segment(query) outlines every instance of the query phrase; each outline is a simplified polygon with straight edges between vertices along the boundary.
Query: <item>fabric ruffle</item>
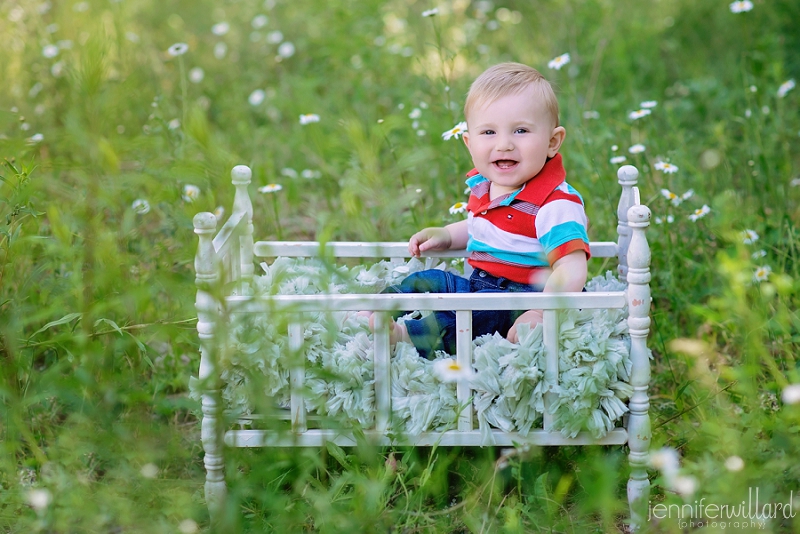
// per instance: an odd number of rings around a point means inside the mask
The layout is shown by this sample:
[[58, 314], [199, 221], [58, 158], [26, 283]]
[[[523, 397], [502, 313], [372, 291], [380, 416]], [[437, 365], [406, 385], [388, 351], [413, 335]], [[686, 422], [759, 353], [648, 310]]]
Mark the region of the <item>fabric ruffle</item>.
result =
[[[625, 402], [634, 392], [628, 383], [631, 369], [627, 309], [565, 310], [559, 314], [559, 384], [547, 384], [544, 376], [545, 360], [542, 325], [519, 327], [519, 343], [511, 343], [498, 334], [478, 337], [473, 344], [472, 407], [482, 434], [490, 443], [492, 428], [526, 435], [540, 426], [545, 408], [544, 394], [552, 387], [554, 401], [550, 407], [556, 429], [569, 438], [584, 430], [598, 439], [614, 428], [628, 409]], [[336, 419], [337, 426], [373, 427], [376, 414], [372, 338], [366, 317], [340, 312], [304, 314], [305, 399], [308, 413]], [[234, 317], [228, 336], [228, 349], [222, 355], [220, 363], [224, 402], [235, 413], [247, 415], [270, 399], [273, 406], [288, 407], [291, 360], [284, 316], [266, 313]], [[413, 434], [456, 428], [458, 406], [455, 383], [442, 382], [432, 370], [436, 360], [452, 357], [440, 351], [432, 362], [419, 357], [413, 345], [400, 342], [394, 348], [391, 361], [392, 432]], [[262, 263], [265, 274], [252, 277], [255, 294], [376, 293], [427, 266], [415, 258], [400, 265], [386, 261], [350, 268], [329, 265], [319, 260], [278, 258], [270, 265]], [[586, 283], [587, 291], [622, 291], [626, 287], [609, 272]], [[197, 379], [190, 381], [190, 390], [196, 398], [201, 392]]]

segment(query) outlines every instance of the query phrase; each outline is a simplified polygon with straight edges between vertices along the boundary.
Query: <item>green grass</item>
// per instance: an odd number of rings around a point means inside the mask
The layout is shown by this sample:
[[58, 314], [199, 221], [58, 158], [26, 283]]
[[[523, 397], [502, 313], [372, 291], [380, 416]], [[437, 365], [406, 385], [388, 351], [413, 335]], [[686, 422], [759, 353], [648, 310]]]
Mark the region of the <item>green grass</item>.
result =
[[[447, 207], [463, 198], [463, 174], [471, 165], [461, 142], [443, 142], [439, 134], [462, 120], [463, 97], [472, 79], [490, 64], [515, 59], [539, 68], [557, 85], [567, 137], [562, 151], [571, 182], [586, 198], [593, 240], [612, 240], [616, 225], [616, 167], [609, 159], [620, 154], [639, 167], [642, 195], [655, 217], [675, 219], [647, 230], [653, 254], [652, 397], [653, 447], [675, 447], [705, 503], [737, 503], [758, 486], [762, 502], [785, 502], [799, 490], [800, 410], [779, 400], [786, 385], [800, 382], [795, 355], [800, 341], [798, 240], [800, 156], [799, 89], [777, 96], [781, 83], [800, 78], [796, 1], [756, 2], [752, 11], [733, 15], [726, 2], [662, 1], [445, 2], [362, 1], [170, 2], [139, 0], [44, 3], [22, 0], [0, 5], [2, 83], [0, 87], [0, 356], [2, 411], [0, 526], [6, 532], [174, 532], [210, 529], [202, 497], [203, 471], [196, 403], [187, 398], [187, 379], [198, 371], [198, 344], [195, 331], [192, 215], [233, 202], [228, 173], [235, 163], [253, 167], [255, 187], [279, 182], [281, 192], [255, 196], [257, 238], [402, 240], [422, 226], [453, 221]], [[531, 450], [500, 461], [500, 450], [379, 450], [233, 451], [229, 456], [228, 532], [607, 532], [619, 527], [626, 513], [626, 458], [619, 448]], [[655, 472], [652, 502], [683, 503]], [[47, 489], [52, 503], [38, 512], [29, 504], [32, 489]], [[647, 99], [658, 102], [651, 115], [632, 122], [627, 115]], [[796, 519], [780, 519], [765, 528], [775, 532], [800, 532]], [[660, 189], [695, 193], [679, 206], [670, 206]], [[675, 519], [647, 523], [653, 532], [681, 532]], [[547, 61], [567, 51], [573, 60], [559, 71], [548, 70]], [[193, 204], [180, 199], [187, 183], [202, 190]], [[754, 269], [767, 265], [772, 271], [767, 282], [752, 283]], [[745, 461], [741, 472], [728, 471], [724, 461], [735, 454]], [[188, 43], [188, 53], [174, 58], [166, 50], [178, 41]], [[292, 42], [295, 54], [277, 61], [279, 43]], [[151, 210], [141, 216], [130, 207], [135, 199], [148, 200]], [[657, 160], [679, 166], [675, 175], [655, 171]], [[687, 216], [705, 204], [712, 212], [693, 223]], [[231, 25], [226, 35], [214, 35], [210, 28], [223, 20]], [[753, 245], [741, 243], [745, 228], [761, 236]], [[317, 113], [321, 121], [301, 126], [299, 115]], [[252, 106], [247, 100], [256, 89], [264, 90], [264, 101]], [[647, 146], [641, 155], [626, 152], [636, 142]], [[420, 13], [435, 6], [440, 14], [424, 19]], [[253, 28], [258, 14], [268, 17], [265, 26]], [[203, 80], [190, 80], [199, 66]]]

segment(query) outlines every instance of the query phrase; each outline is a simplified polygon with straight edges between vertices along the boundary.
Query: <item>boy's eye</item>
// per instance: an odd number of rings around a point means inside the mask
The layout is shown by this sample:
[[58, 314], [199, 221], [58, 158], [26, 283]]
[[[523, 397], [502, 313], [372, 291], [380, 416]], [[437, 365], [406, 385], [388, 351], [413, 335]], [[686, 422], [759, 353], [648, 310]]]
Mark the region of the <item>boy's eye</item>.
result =
[[527, 133], [528, 130], [525, 128], [519, 128], [514, 132], [518, 134]]
[[486, 130], [482, 132], [485, 135], [493, 135], [495, 132], [492, 130]]

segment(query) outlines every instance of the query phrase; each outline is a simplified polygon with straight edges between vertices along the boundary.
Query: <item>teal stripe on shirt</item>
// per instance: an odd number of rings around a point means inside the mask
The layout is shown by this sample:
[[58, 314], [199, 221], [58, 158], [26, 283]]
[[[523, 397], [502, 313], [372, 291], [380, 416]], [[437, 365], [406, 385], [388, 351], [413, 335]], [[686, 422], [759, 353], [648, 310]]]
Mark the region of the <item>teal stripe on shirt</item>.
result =
[[544, 255], [536, 253], [528, 253], [524, 254], [509, 252], [495, 248], [472, 237], [469, 238], [467, 246], [467, 251], [472, 252], [485, 252], [500, 260], [524, 266], [536, 267], [549, 266], [549, 263]]
[[560, 246], [570, 241], [579, 239], [588, 244], [589, 242], [586, 230], [579, 222], [569, 221], [557, 225], [550, 229], [546, 234], [538, 237], [540, 243], [548, 254]]

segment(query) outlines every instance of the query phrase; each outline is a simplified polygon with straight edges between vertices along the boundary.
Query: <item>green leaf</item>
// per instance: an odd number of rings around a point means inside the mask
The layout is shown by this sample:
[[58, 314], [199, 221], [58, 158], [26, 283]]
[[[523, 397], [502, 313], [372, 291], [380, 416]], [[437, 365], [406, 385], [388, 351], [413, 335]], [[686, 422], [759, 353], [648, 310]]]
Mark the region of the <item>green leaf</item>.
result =
[[55, 326], [71, 323], [74, 319], [79, 319], [82, 317], [82, 313], [78, 312], [68, 314], [57, 320], [48, 323], [33, 334], [31, 335], [29, 339], [34, 337], [40, 333], [45, 331]]
[[338, 461], [341, 465], [349, 470], [350, 466], [345, 453], [343, 449], [339, 446], [332, 442], [328, 441], [326, 445], [327, 450], [332, 457]]

